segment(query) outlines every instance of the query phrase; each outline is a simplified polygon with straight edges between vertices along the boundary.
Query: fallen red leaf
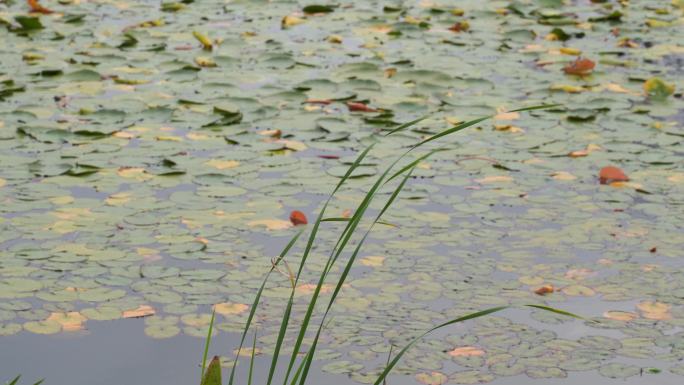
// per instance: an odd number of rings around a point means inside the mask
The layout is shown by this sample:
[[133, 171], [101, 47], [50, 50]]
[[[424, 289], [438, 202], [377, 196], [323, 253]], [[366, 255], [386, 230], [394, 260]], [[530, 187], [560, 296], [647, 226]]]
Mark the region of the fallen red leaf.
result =
[[290, 217], [290, 221], [291, 221], [293, 225], [303, 225], [308, 223], [307, 219], [304, 213], [300, 211], [296, 210], [291, 212]]
[[651, 253], [656, 253], [657, 251], [657, 247], [653, 247], [649, 250], [650, 252]]
[[27, 2], [30, 8], [31, 8], [31, 12], [46, 14], [50, 14], [55, 12], [45, 7], [44, 7], [38, 3], [38, 0], [27, 0]]
[[461, 32], [466, 31], [470, 28], [469, 23], [465, 22], [457, 22], [447, 29], [449, 29], [450, 31], [457, 32]]
[[566, 74], [583, 76], [588, 75], [592, 72], [595, 66], [595, 62], [589, 59], [580, 57], [573, 62], [564, 67], [563, 70]]
[[535, 294], [542, 295], [553, 293], [555, 289], [554, 288], [552, 285], [544, 285], [534, 290]]
[[350, 111], [359, 112], [378, 112], [378, 110], [367, 106], [366, 104], [358, 102], [348, 102], [346, 103]]
[[339, 159], [339, 156], [335, 155], [318, 155], [319, 158], [328, 159]]
[[620, 169], [616, 167], [612, 166], [608, 166], [601, 169], [599, 173], [599, 178], [600, 184], [608, 184], [614, 182], [620, 182], [629, 181], [628, 176]]

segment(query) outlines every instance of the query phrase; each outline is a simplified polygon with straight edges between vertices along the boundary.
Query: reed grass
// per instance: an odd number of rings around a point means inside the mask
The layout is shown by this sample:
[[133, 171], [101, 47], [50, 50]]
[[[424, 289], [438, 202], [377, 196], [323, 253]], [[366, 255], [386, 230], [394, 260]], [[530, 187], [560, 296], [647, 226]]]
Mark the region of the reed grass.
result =
[[[297, 328], [297, 335], [287, 362], [285, 374], [281, 380], [283, 385], [302, 385], [306, 383], [320, 337], [328, 316], [337, 298], [362, 247], [376, 224], [389, 224], [380, 220], [384, 214], [392, 205], [410, 178], [415, 167], [421, 162], [437, 152], [447, 150], [443, 147], [433, 149], [421, 155], [394, 171], [398, 164], [415, 150], [429, 143], [480, 123], [495, 116], [491, 115], [458, 124], [442, 131], [411, 146], [391, 163], [376, 180], [364, 197], [350, 218], [337, 218], [324, 216], [329, 204], [334, 196], [362, 163], [374, 145], [372, 144], [360, 153], [328, 197], [312, 225], [296, 274], [291, 279], [290, 293], [280, 322], [280, 326], [270, 364], [266, 385], [274, 383], [276, 370], [283, 355], [282, 349], [287, 329], [291, 322], [295, 291], [304, 267], [314, 245], [323, 222], [346, 222], [318, 278], [316, 286], [309, 300], [304, 317]], [[361, 222], [372, 202], [380, 189], [400, 176], [402, 177], [381, 209], [367, 228], [344, 264], [340, 277], [336, 280], [332, 294], [317, 325], [312, 325], [314, 310], [320, 298], [322, 288], [333, 268], [340, 261], [340, 257], [358, 230]], [[387, 376], [410, 348], [419, 340], [434, 331], [447, 326], [488, 315], [508, 308], [511, 306], [499, 306], [475, 312], [447, 321], [428, 330], [413, 339], [392, 358], [388, 357], [387, 365], [375, 381], [375, 385], [379, 385], [385, 382]], [[284, 259], [302, 234], [301, 230], [290, 241], [273, 263], [258, 290], [243, 330], [237, 353], [238, 357], [250, 328], [264, 288], [271, 274]], [[203, 377], [202, 385], [221, 385], [220, 379], [215, 383], [205, 383], [207, 376], [211, 375], [211, 365], [205, 374], [204, 365], [211, 340], [211, 330], [214, 320], [213, 314], [206, 342], [202, 369]], [[583, 318], [571, 313], [539, 304], [529, 304], [525, 306], [577, 318]], [[399, 126], [389, 131], [385, 136], [393, 135], [408, 129], [426, 118], [422, 117]], [[314, 330], [315, 334], [310, 347], [302, 358], [298, 358], [305, 336]], [[255, 333], [249, 369], [248, 385], [251, 385], [254, 363], [254, 353], [256, 346], [256, 331]], [[552, 108], [558, 105], [540, 105], [513, 110], [508, 112], [520, 112]], [[233, 385], [235, 378], [237, 358], [231, 369], [228, 385]], [[219, 358], [215, 357], [212, 363]]]

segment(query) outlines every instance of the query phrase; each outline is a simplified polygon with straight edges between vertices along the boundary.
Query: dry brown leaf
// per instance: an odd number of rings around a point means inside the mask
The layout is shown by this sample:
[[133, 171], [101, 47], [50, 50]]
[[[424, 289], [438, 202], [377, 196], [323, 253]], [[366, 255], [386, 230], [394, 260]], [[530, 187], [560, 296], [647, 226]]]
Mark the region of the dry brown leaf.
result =
[[87, 318], [78, 312], [54, 312], [45, 320], [49, 321], [53, 321], [59, 323], [64, 331], [76, 331], [84, 329], [84, 324]]
[[503, 176], [491, 176], [475, 180], [477, 182], [482, 184], [495, 183], [502, 183], [509, 182], [513, 181], [513, 178], [509, 176], [505, 176], [501, 175]]
[[544, 295], [552, 293], [556, 290], [555, 289], [552, 285], [548, 284], [535, 289], [534, 292], [536, 294], [540, 295]]
[[644, 318], [655, 320], [670, 320], [672, 317], [671, 312], [670, 314], [671, 305], [656, 301], [643, 301], [636, 305], [637, 309], [641, 311]]
[[563, 171], [559, 171], [551, 174], [552, 178], [558, 180], [565, 181], [569, 181], [577, 179], [577, 177], [572, 174], [568, 172]]
[[31, 12], [39, 13], [44, 14], [51, 14], [55, 12], [39, 4], [38, 0], [27, 0], [27, 2], [30, 8], [31, 8]]
[[629, 181], [628, 176], [620, 169], [616, 167], [612, 166], [608, 166], [602, 168], [599, 173], [599, 178], [600, 184], [609, 184], [613, 182], [622, 182]]
[[589, 59], [580, 57], [574, 61], [563, 68], [563, 71], [567, 74], [573, 75], [584, 76], [591, 74], [595, 66], [595, 62]]
[[444, 374], [439, 372], [434, 371], [429, 373], [419, 373], [415, 375], [416, 380], [421, 383], [427, 385], [443, 385], [448, 381], [448, 377]]
[[448, 352], [449, 355], [454, 357], [469, 356], [481, 356], [485, 355], [485, 351], [477, 347], [471, 346], [465, 346], [463, 347], [456, 348]]
[[[310, 294], [314, 292], [317, 286], [316, 284], [301, 284], [296, 287], [296, 292], [302, 294]], [[332, 292], [333, 286], [328, 284], [324, 284], [321, 286], [320, 293], [324, 294]]]
[[296, 226], [299, 225], [304, 225], [308, 223], [308, 221], [305, 215], [305, 214], [300, 211], [296, 210], [293, 210], [295, 211], [292, 211], [289, 218], [291, 223]]
[[604, 317], [612, 320], [621, 321], [630, 321], [635, 319], [639, 316], [637, 314], [633, 312], [619, 311], [607, 311], [603, 313]]
[[122, 315], [123, 318], [138, 318], [150, 316], [156, 313], [155, 309], [148, 305], [140, 305], [138, 308], [131, 310], [124, 311]]
[[359, 260], [360, 264], [365, 266], [374, 267], [378, 267], [382, 266], [386, 257], [382, 256], [368, 256]]
[[248, 222], [247, 225], [251, 227], [262, 226], [266, 227], [269, 230], [281, 230], [290, 228], [294, 225], [289, 221], [282, 220], [276, 219], [264, 219], [260, 220], [256, 220]]
[[233, 160], [229, 160], [213, 159], [211, 160], [204, 163], [204, 164], [211, 167], [215, 168], [219, 170], [229, 169], [237, 167], [240, 165], [240, 162]]
[[235, 315], [240, 314], [246, 311], [249, 307], [248, 305], [239, 303], [223, 302], [225, 303], [220, 303], [213, 306], [213, 310], [217, 313], [226, 316], [231, 315]]

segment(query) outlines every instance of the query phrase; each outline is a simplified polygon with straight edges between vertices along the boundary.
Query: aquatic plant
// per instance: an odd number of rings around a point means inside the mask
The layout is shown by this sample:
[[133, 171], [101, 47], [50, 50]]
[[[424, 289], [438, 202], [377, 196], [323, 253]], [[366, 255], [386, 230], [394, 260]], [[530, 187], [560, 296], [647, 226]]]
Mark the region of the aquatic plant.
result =
[[[327, 260], [309, 302], [303, 319], [297, 329], [297, 336], [290, 356], [287, 360], [287, 369], [281, 381], [283, 385], [304, 385], [306, 381], [326, 319], [354, 263], [359, 252], [374, 226], [380, 222], [383, 215], [390, 207], [404, 187], [416, 166], [436, 152], [446, 150], [440, 147], [426, 152], [395, 170], [403, 159], [415, 150], [429, 143], [485, 121], [494, 116], [486, 116], [458, 124], [425, 139], [411, 146], [388, 166], [368, 191], [350, 218], [335, 218], [325, 217], [326, 210], [333, 197], [361, 164], [374, 145], [371, 145], [360, 153], [337, 184], [323, 205], [311, 229], [296, 273], [289, 272], [291, 287], [290, 294], [281, 319], [279, 331], [270, 364], [266, 385], [271, 385], [282, 354], [282, 348], [288, 326], [291, 320], [292, 310], [297, 284], [315, 242], [322, 222], [346, 222], [346, 226], [340, 235]], [[319, 299], [322, 288], [329, 274], [350, 242], [353, 235], [357, 233], [361, 221], [380, 188], [396, 179], [400, 179], [392, 193], [363, 234], [343, 267], [342, 273], [335, 283], [332, 294], [318, 323], [315, 327], [315, 335], [310, 347], [302, 359], [297, 358], [307, 332], [314, 331], [311, 326], [314, 309]], [[380, 385], [403, 356], [417, 341], [436, 330], [450, 325], [485, 316], [508, 308], [511, 306], [499, 306], [471, 313], [442, 323], [426, 331], [413, 339], [388, 361], [386, 366], [373, 385]], [[292, 238], [272, 264], [256, 294], [242, 333], [237, 355], [241, 352], [265, 287], [270, 275], [285, 258], [304, 231], [300, 230]], [[201, 374], [201, 385], [222, 385], [220, 359], [214, 356], [207, 369], [205, 365], [211, 341], [215, 312], [211, 320], [208, 334], [206, 338]], [[523, 306], [578, 318], [582, 317], [565, 311], [538, 304], [528, 304]], [[388, 132], [387, 136], [403, 131], [426, 119], [420, 118], [399, 126]], [[254, 365], [254, 354], [256, 346], [256, 330], [251, 353], [247, 385], [251, 385]], [[555, 106], [549, 105], [540, 105], [509, 111], [518, 112], [545, 109]], [[233, 363], [227, 385], [234, 384], [237, 362], [237, 358]]]
[[[15, 378], [7, 383], [5, 384], [10, 385], [18, 385], [21, 375], [17, 375]], [[43, 383], [44, 379], [42, 379], [32, 384], [35, 385], [39, 385]]]

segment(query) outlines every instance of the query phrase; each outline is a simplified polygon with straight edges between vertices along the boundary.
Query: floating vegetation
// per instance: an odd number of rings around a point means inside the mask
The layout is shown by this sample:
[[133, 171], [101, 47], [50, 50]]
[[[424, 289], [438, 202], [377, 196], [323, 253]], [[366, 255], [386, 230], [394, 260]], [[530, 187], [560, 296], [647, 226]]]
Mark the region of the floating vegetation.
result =
[[[151, 6], [147, 1], [0, 1], [0, 337], [82, 332], [100, 321], [140, 322], [149, 338], [206, 337], [213, 305], [216, 312], [214, 333], [241, 333], [254, 296], [280, 245], [304, 227], [299, 212], [311, 228], [330, 189], [342, 179], [359, 150], [376, 143], [329, 205], [326, 226], [343, 231], [371, 180], [378, 178], [397, 154], [448, 127], [486, 115], [493, 115], [417, 164], [393, 207], [374, 228], [339, 294], [321, 338], [318, 358], [350, 363], [322, 367], [361, 382], [375, 381], [386, 354], [437, 323], [487, 308], [540, 302], [590, 316], [602, 322], [581, 325], [585, 336], [614, 338], [608, 346], [596, 346], [558, 327], [571, 321], [547, 312], [505, 313], [473, 321], [467, 333], [417, 342], [394, 370], [426, 382], [482, 382], [513, 374], [562, 379], [570, 371], [590, 371], [596, 376], [614, 373], [612, 363], [662, 370], [658, 376], [682, 376], [680, 330], [684, 320], [681, 223], [684, 192], [682, 149], [682, 1], [572, 2], [557, 0], [503, 1], [423, 1], [273, 2], [238, 0], [229, 2], [165, 1]], [[265, 353], [274, 349], [297, 258], [271, 276], [256, 318], [259, 346]], [[300, 319], [337, 237], [325, 231], [303, 269], [293, 297], [293, 322]], [[513, 105], [561, 104], [553, 109], [522, 114], [507, 113]], [[485, 356], [452, 356], [447, 353], [466, 346], [482, 350]], [[334, 287], [323, 285], [319, 294], [326, 301], [334, 294]], [[428, 116], [388, 137], [398, 125]], [[283, 351], [297, 342], [285, 335]], [[387, 198], [392, 193], [383, 186], [378, 197]]]

